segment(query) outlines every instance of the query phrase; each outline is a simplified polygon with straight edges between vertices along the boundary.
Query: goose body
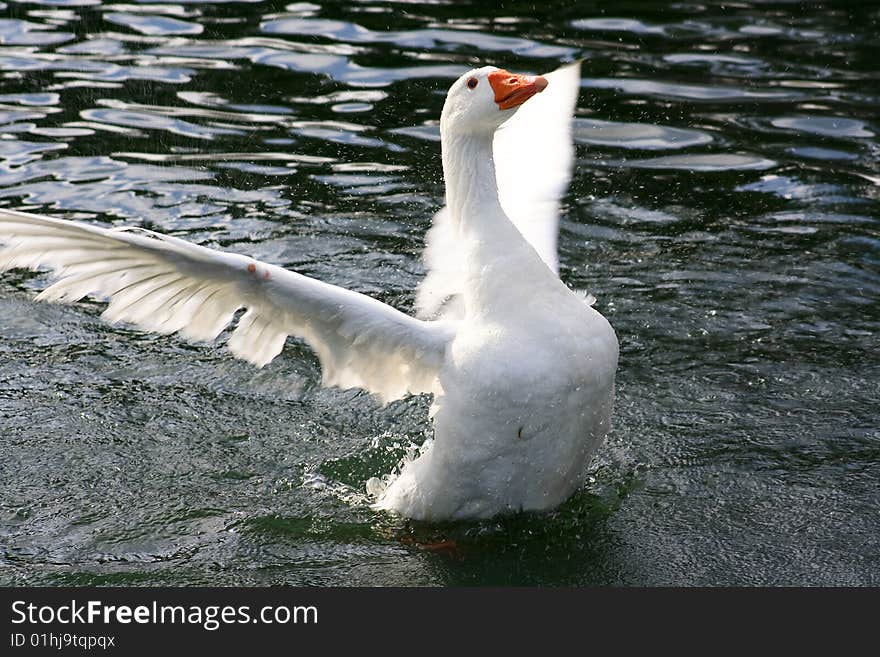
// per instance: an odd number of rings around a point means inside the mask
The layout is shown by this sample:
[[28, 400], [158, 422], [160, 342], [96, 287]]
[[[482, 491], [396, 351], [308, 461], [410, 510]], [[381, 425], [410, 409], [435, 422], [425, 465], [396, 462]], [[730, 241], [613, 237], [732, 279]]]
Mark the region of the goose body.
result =
[[[280, 352], [288, 334], [304, 339], [319, 355], [325, 384], [367, 389], [384, 401], [420, 393], [433, 393], [434, 443], [377, 492], [376, 506], [412, 518], [430, 520], [485, 518], [501, 513], [553, 508], [583, 484], [588, 464], [609, 429], [618, 353], [616, 337], [608, 322], [556, 276], [555, 237], [559, 195], [566, 185], [571, 156], [568, 123], [578, 78], [576, 65], [547, 75], [552, 86], [559, 77], [560, 97], [543, 111], [536, 97], [532, 127], [523, 121], [495, 131], [548, 85], [548, 79], [514, 75], [491, 66], [471, 71], [451, 85], [440, 121], [447, 205], [435, 219], [425, 255], [430, 271], [418, 294], [419, 318], [411, 317], [373, 299], [251, 258], [214, 250], [150, 231], [106, 228], [0, 208], [0, 269], [52, 267], [59, 279], [39, 295], [40, 300], [73, 302], [90, 293], [110, 300], [103, 318], [163, 333], [179, 332], [192, 340], [214, 340], [245, 307], [228, 343], [232, 353], [261, 367]], [[531, 150], [528, 139], [543, 128], [550, 130]]]
[[[433, 409], [435, 439], [430, 449], [405, 467], [379, 499], [379, 507], [395, 510], [409, 517], [426, 519], [487, 517], [504, 512], [551, 509], [569, 497], [583, 482], [588, 464], [609, 429], [617, 355], [617, 341], [606, 319], [549, 275], [520, 288], [507, 310], [493, 309], [478, 315], [467, 315], [459, 326], [440, 371]], [[522, 269], [498, 272], [510, 282], [528, 275]], [[536, 273], [546, 266], [536, 258], [531, 263]]]
[[[474, 130], [447, 103], [440, 123], [448, 204], [441, 216], [457, 247], [444, 255], [459, 262], [446, 265], [446, 292], [455, 280], [454, 301], [433, 299], [441, 316], [458, 318], [457, 328], [438, 376], [433, 412], [435, 439], [430, 449], [405, 467], [380, 498], [379, 507], [396, 510], [407, 516], [426, 519], [488, 517], [503, 512], [549, 509], [559, 504], [582, 484], [590, 460], [609, 428], [618, 351], [616, 336], [605, 318], [561, 282], [555, 272], [555, 239], [534, 240], [545, 257], [512, 221], [499, 195], [497, 179], [510, 180], [496, 171], [495, 157], [502, 157], [502, 170], [511, 171], [510, 158], [527, 158], [548, 142], [534, 143], [525, 139], [499, 154], [494, 129]], [[519, 224], [531, 227], [533, 239], [556, 233], [556, 208], [545, 206], [558, 198], [538, 174], [518, 177], [523, 186], [505, 198], [518, 211]], [[423, 304], [434, 275], [433, 271], [420, 291]], [[561, 121], [570, 121], [570, 106]], [[492, 68], [479, 70], [496, 75]]]

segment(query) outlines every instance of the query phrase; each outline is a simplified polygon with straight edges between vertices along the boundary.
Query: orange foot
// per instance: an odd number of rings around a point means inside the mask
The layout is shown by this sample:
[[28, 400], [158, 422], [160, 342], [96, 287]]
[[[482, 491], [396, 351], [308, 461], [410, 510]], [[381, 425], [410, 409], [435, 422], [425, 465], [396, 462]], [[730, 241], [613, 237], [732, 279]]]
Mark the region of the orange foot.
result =
[[435, 541], [427, 541], [410, 536], [405, 536], [399, 539], [405, 544], [411, 545], [420, 550], [430, 552], [442, 554], [448, 557], [459, 559], [464, 559], [463, 553], [456, 541], [450, 539], [446, 539]]

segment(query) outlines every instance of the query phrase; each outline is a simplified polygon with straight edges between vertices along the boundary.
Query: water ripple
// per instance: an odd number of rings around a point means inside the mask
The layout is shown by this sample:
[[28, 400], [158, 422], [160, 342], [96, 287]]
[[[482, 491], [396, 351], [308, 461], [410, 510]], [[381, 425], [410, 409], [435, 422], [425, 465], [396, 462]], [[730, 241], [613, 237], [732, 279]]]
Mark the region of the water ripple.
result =
[[720, 85], [698, 85], [642, 79], [626, 78], [608, 79], [597, 78], [584, 80], [581, 85], [589, 88], [606, 89], [615, 89], [627, 94], [653, 96], [664, 98], [683, 99], [695, 101], [721, 101], [729, 103], [747, 101], [789, 101], [803, 98], [801, 93], [794, 91], [768, 90], [753, 89]]
[[[424, 267], [420, 257], [431, 215], [444, 204], [438, 120], [449, 81], [477, 63], [543, 73], [570, 59], [584, 59], [574, 131], [577, 155], [570, 192], [563, 198], [559, 245], [561, 278], [572, 288], [590, 290], [620, 337], [621, 353], [614, 427], [582, 491], [555, 512], [441, 526], [404, 524], [368, 509], [363, 486], [424, 440], [430, 400], [420, 396], [378, 408], [368, 394], [322, 388], [316, 357], [296, 340], [260, 371], [230, 357], [226, 349], [104, 325], [94, 301], [67, 306], [31, 303], [45, 277], [15, 270], [0, 279], [0, 448], [9, 467], [0, 478], [0, 584], [181, 584], [858, 585], [878, 582], [877, 402], [880, 269], [876, 27], [880, 14], [870, 3], [839, 3], [800, 11], [791, 3], [619, 3], [600, 14], [579, 3], [295, 2], [38, 0], [0, 3], [0, 204], [107, 225], [141, 225], [277, 263], [410, 310]], [[414, 548], [413, 539], [456, 541], [463, 559], [450, 560]]]
[[73, 33], [52, 31], [52, 26], [15, 19], [0, 19], [0, 44], [11, 46], [44, 46], [68, 42], [76, 37]]
[[573, 26], [579, 29], [596, 31], [625, 32], [637, 34], [657, 34], [662, 35], [667, 33], [663, 26], [649, 25], [639, 20], [622, 18], [594, 18], [592, 19], [582, 19], [571, 22]]
[[198, 139], [213, 139], [220, 135], [240, 135], [245, 134], [242, 130], [218, 127], [206, 127], [179, 119], [168, 117], [158, 113], [98, 108], [81, 111], [81, 115], [84, 119], [126, 127], [145, 129], [162, 130], [170, 133]]
[[824, 116], [802, 116], [800, 117], [785, 117], [773, 119], [770, 122], [773, 126], [798, 132], [830, 137], [844, 138], [848, 137], [863, 138], [872, 137], [876, 134], [868, 129], [863, 121], [845, 118]]
[[540, 57], [571, 58], [574, 53], [573, 49], [543, 44], [526, 39], [486, 34], [475, 30], [423, 29], [375, 32], [356, 24], [342, 21], [316, 19], [297, 17], [287, 17], [264, 22], [260, 27], [263, 32], [270, 34], [278, 34], [319, 36], [347, 43], [391, 43], [404, 48], [433, 49], [442, 44], [475, 46], [484, 51], [506, 51], [521, 55]]
[[60, 57], [50, 54], [33, 53], [28, 55], [8, 55], [0, 54], [0, 70], [17, 72], [50, 71], [58, 78], [74, 78], [80, 80], [89, 80], [111, 82], [122, 82], [132, 80], [149, 80], [158, 82], [183, 83], [190, 81], [194, 70], [181, 67], [170, 67], [143, 65], [129, 66], [83, 58]]
[[707, 144], [713, 141], [712, 135], [696, 130], [641, 123], [623, 123], [591, 119], [575, 119], [573, 129], [574, 140], [580, 143], [610, 146], [633, 149], [655, 150], [676, 149]]
[[653, 158], [629, 160], [606, 163], [609, 165], [640, 169], [661, 169], [682, 170], [700, 172], [713, 172], [737, 170], [764, 170], [776, 166], [776, 162], [772, 160], [752, 154], [730, 153], [720, 153], [718, 154], [692, 154], [665, 156]]
[[104, 14], [104, 20], [119, 25], [127, 27], [142, 34], [154, 36], [159, 35], [194, 35], [201, 34], [205, 28], [200, 24], [189, 22], [168, 17], [114, 12]]

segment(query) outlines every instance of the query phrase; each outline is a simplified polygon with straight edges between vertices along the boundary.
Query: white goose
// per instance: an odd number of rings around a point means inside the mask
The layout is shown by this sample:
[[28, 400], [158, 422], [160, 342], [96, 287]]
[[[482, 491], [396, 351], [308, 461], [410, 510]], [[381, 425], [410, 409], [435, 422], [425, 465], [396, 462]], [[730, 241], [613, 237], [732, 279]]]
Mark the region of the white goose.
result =
[[[375, 506], [413, 518], [431, 520], [489, 517], [498, 513], [549, 509], [559, 504], [583, 483], [587, 466], [609, 428], [618, 353], [617, 339], [608, 321], [556, 277], [555, 238], [558, 197], [568, 184], [571, 154], [570, 116], [579, 77], [577, 64], [542, 77], [519, 76], [490, 66], [467, 72], [449, 90], [440, 122], [447, 206], [437, 217], [425, 255], [431, 271], [419, 293], [419, 312], [438, 319], [415, 319], [371, 298], [247, 257], [205, 248], [180, 239], [139, 229], [114, 229], [9, 210], [0, 211], [0, 269], [51, 267], [59, 279], [37, 296], [37, 300], [74, 302], [91, 293], [110, 300], [102, 318], [166, 334], [176, 332], [191, 340], [214, 340], [230, 323], [239, 309], [246, 308], [227, 341], [232, 354], [262, 367], [281, 351], [288, 334], [302, 338], [319, 354], [325, 385], [365, 388], [385, 402], [410, 394], [433, 393], [434, 442], [381, 491]], [[540, 97], [494, 139], [499, 185], [493, 158], [493, 135], [520, 107], [549, 83], [560, 86], [558, 96]]]

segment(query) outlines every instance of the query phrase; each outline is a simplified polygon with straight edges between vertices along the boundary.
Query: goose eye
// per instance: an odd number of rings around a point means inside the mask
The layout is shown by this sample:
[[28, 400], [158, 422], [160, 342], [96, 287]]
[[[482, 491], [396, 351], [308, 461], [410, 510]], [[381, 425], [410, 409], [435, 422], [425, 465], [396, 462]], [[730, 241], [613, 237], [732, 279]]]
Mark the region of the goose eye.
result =
[[468, 89], [472, 89], [476, 88], [478, 84], [478, 80], [476, 78], [472, 77], [472, 78], [468, 79], [467, 83]]

